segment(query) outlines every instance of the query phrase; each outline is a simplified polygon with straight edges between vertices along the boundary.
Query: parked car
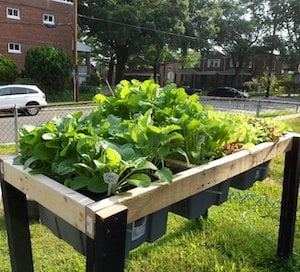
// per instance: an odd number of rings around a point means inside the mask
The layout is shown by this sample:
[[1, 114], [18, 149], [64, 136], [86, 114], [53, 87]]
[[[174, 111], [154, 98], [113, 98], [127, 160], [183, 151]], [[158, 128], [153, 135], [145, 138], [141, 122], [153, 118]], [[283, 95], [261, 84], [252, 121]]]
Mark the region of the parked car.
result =
[[32, 116], [37, 114], [40, 110], [41, 106], [47, 105], [46, 96], [37, 86], [33, 85], [6, 85], [4, 86], [0, 86], [0, 110], [2, 111], [11, 109], [17, 107], [20, 112], [26, 115], [30, 115]]
[[219, 87], [207, 93], [207, 96], [227, 97], [242, 98], [248, 98], [250, 97], [249, 94], [238, 90], [232, 87]]
[[194, 94], [198, 94], [198, 95], [202, 94], [202, 89], [198, 88], [192, 88], [191, 86], [187, 85], [181, 87], [184, 88], [186, 93], [190, 95]]

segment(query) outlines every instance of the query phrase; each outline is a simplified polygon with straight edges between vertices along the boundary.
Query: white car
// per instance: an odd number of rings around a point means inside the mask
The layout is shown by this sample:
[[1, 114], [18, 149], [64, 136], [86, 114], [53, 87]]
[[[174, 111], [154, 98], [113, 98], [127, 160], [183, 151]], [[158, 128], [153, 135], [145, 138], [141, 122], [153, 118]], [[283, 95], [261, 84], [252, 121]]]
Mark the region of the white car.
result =
[[7, 110], [13, 110], [16, 106], [20, 112], [32, 116], [37, 114], [40, 110], [41, 106], [47, 105], [46, 96], [37, 86], [33, 85], [7, 85], [3, 86], [0, 86], [0, 111]]

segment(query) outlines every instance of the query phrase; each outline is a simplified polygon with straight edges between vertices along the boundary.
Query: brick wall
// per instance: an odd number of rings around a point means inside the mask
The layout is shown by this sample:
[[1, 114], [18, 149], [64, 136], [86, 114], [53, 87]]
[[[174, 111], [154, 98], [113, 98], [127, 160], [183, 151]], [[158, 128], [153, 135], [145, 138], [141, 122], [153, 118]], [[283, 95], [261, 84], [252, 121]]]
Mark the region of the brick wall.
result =
[[[48, 0], [8, 0], [4, 1], [0, 0], [0, 53], [16, 62], [16, 63], [20, 72], [24, 66], [25, 55], [29, 48], [43, 45], [47, 45], [59, 48], [63, 48], [66, 52], [72, 54], [73, 38], [73, 5], [69, 3], [65, 3]], [[20, 19], [11, 19], [6, 17], [6, 7], [18, 9], [20, 13]], [[46, 14], [53, 15], [55, 20], [55, 26], [49, 27], [43, 23], [43, 15]], [[21, 53], [8, 53], [8, 43], [17, 43], [21, 45]]]

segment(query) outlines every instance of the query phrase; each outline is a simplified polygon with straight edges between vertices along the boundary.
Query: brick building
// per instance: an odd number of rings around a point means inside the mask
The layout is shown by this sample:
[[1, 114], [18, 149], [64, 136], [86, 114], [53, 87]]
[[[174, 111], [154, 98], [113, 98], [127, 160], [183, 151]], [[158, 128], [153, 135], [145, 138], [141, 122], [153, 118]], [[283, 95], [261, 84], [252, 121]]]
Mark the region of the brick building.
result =
[[63, 48], [67, 53], [72, 54], [73, 42], [73, 0], [0, 0], [0, 54], [11, 59], [17, 64], [19, 71], [23, 70], [26, 53], [29, 48], [44, 45], [52, 46], [56, 48]]
[[[231, 56], [230, 56], [219, 50], [213, 50], [203, 57], [199, 66], [194, 68], [185, 68], [180, 70], [181, 78], [184, 83], [194, 88], [210, 89], [222, 86], [234, 86], [235, 74], [235, 69], [233, 65]], [[242, 86], [243, 82], [250, 80], [255, 77], [261, 77], [269, 69], [270, 63], [270, 54], [265, 54], [263, 55], [254, 56], [249, 62], [245, 64], [242, 70], [240, 71], [238, 79], [238, 87]], [[283, 64], [274, 56], [271, 69], [272, 73], [277, 77], [282, 76]]]

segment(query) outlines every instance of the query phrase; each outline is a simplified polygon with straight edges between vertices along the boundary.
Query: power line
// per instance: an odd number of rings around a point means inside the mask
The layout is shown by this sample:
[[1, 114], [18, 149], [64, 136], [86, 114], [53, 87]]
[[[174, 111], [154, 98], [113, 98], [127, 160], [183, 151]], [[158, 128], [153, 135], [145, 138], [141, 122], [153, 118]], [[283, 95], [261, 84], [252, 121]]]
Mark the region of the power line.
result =
[[151, 28], [140, 26], [124, 23], [119, 22], [100, 18], [87, 16], [80, 14], [78, 14], [78, 17], [84, 18], [89, 20], [93, 20], [107, 23], [114, 24], [137, 29], [141, 29], [157, 33], [165, 34], [171, 36], [193, 40], [198, 40], [198, 38], [194, 36], [190, 36], [181, 34], [174, 33]]

